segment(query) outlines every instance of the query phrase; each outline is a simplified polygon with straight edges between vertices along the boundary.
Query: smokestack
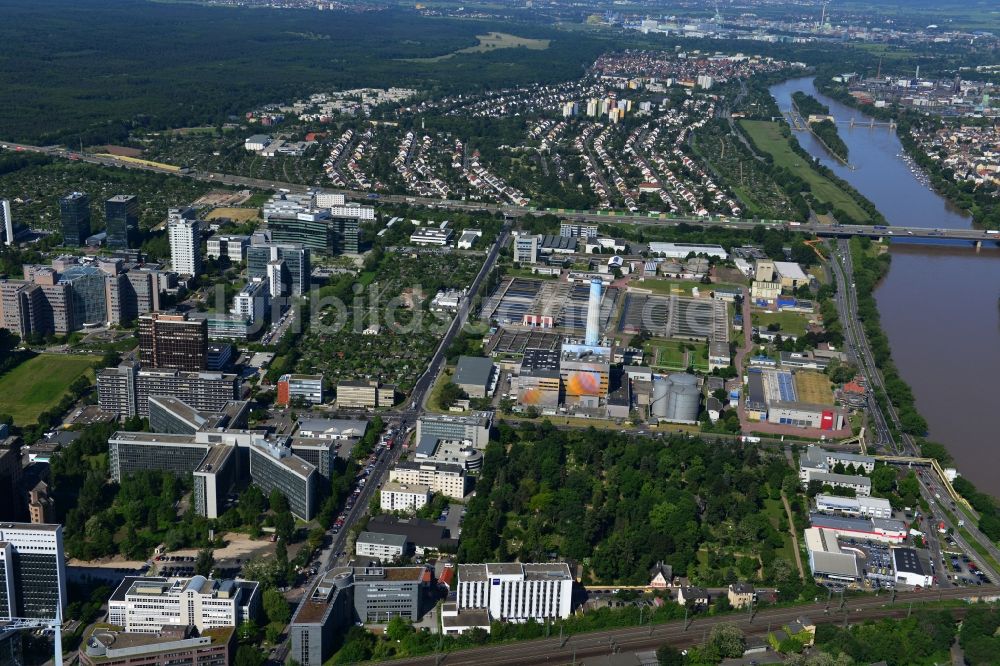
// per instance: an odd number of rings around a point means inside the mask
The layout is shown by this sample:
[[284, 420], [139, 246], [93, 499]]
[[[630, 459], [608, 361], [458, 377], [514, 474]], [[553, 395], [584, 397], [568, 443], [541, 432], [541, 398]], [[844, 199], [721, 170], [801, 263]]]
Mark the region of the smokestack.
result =
[[601, 300], [603, 284], [600, 279], [591, 279], [590, 290], [585, 340], [585, 344], [589, 346], [595, 346], [599, 343], [600, 313]]

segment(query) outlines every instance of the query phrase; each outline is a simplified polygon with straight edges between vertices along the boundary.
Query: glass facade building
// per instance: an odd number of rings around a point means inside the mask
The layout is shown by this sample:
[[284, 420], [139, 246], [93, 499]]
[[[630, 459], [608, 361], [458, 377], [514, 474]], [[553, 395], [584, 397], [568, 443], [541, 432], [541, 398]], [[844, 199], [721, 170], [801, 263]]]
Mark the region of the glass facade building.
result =
[[105, 212], [107, 227], [107, 235], [106, 244], [109, 249], [127, 249], [129, 245], [129, 231], [138, 228], [138, 198], [133, 195], [116, 195], [105, 201]]
[[90, 226], [91, 218], [89, 197], [85, 193], [73, 192], [60, 199], [61, 228], [63, 236], [63, 242], [64, 246], [76, 247], [83, 246], [86, 240], [90, 235]]

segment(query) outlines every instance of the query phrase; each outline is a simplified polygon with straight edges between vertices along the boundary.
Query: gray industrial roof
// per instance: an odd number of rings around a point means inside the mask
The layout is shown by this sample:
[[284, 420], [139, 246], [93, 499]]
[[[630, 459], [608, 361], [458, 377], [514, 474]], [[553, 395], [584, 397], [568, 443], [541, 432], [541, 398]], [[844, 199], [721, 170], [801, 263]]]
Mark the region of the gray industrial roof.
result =
[[394, 546], [405, 549], [407, 540], [406, 536], [402, 534], [392, 534], [366, 531], [360, 533], [355, 544], [370, 544], [388, 546]]
[[454, 383], [460, 386], [466, 385], [485, 386], [489, 385], [493, 370], [493, 361], [488, 358], [465, 356], [460, 356], [457, 365], [453, 380]]

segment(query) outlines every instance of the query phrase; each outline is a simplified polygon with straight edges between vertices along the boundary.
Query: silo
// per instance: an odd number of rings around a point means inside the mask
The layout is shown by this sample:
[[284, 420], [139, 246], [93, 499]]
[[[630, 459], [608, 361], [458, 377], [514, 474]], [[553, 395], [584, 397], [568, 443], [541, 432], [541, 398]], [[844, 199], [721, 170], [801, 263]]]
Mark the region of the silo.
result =
[[653, 385], [653, 396], [651, 406], [653, 416], [659, 418], [667, 418], [668, 408], [669, 383], [667, 378], [655, 377]]
[[700, 402], [700, 394], [697, 377], [686, 373], [675, 373], [668, 376], [669, 388], [669, 396], [667, 402], [667, 419], [675, 421], [697, 421]]

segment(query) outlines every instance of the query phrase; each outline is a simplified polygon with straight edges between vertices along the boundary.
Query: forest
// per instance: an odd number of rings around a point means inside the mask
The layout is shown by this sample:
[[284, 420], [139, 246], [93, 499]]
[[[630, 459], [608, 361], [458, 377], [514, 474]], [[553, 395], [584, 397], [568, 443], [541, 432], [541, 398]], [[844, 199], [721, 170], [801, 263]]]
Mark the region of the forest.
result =
[[721, 445], [679, 435], [656, 439], [602, 431], [561, 431], [546, 421], [537, 425], [526, 423], [517, 430], [502, 424], [497, 441], [489, 442], [475, 496], [469, 504], [459, 552], [460, 562], [567, 559], [584, 564], [583, 582], [647, 584], [649, 568], [659, 561], [672, 565], [676, 575], [687, 576], [702, 584], [723, 584], [741, 579], [777, 583], [783, 598], [796, 598], [803, 588], [785, 542], [788, 526], [783, 512], [772, 522], [782, 491], [793, 496], [798, 492], [797, 475], [780, 454], [733, 442]]
[[[69, 0], [50, 0], [42, 4], [0, 0], [0, 60], [5, 64], [0, 73], [5, 103], [0, 109], [4, 139], [48, 143], [97, 144], [124, 140], [133, 127], [153, 129], [221, 123], [258, 105], [285, 101], [321, 90], [369, 86], [407, 85], [434, 93], [502, 87], [574, 78], [607, 46], [604, 41], [579, 32], [572, 35], [534, 24], [513, 24], [422, 17], [411, 9], [394, 8], [375, 12], [317, 12], [211, 7], [194, 4], [96, 0], [83, 4]], [[552, 39], [549, 49], [539, 51], [520, 48], [457, 55], [441, 62], [412, 60], [443, 55], [477, 44], [475, 36], [493, 30], [515, 32], [519, 37]]]

